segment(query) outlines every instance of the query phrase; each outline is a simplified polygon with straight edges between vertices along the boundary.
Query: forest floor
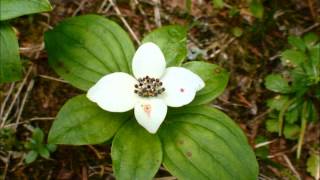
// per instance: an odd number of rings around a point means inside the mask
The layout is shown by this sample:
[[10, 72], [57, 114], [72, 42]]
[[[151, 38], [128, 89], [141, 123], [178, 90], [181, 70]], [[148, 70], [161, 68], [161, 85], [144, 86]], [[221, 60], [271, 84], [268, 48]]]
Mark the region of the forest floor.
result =
[[[287, 41], [288, 35], [302, 35], [308, 32], [314, 32], [320, 35], [320, 3], [315, 0], [298, 1], [300, 0], [264, 1], [264, 16], [261, 20], [253, 17], [249, 11], [245, 0], [225, 0], [225, 6], [221, 9], [214, 8], [211, 1], [205, 0], [161, 0], [150, 1], [146, 0], [120, 0], [113, 6], [110, 0], [55, 0], [51, 2], [54, 8], [52, 12], [18, 18], [12, 22], [19, 37], [20, 53], [23, 59], [25, 77], [21, 81], [0, 86], [0, 100], [8, 99], [8, 103], [2, 112], [7, 113], [9, 105], [13, 102], [6, 127], [14, 129], [14, 133], [10, 151], [6, 151], [0, 148], [0, 170], [7, 179], [59, 179], [63, 180], [72, 179], [113, 179], [110, 152], [110, 148], [105, 145], [83, 146], [58, 146], [57, 150], [51, 154], [51, 159], [38, 158], [35, 162], [27, 165], [23, 161], [23, 157], [26, 152], [21, 144], [31, 135], [30, 127], [40, 127], [47, 134], [58, 111], [69, 98], [82, 93], [61, 79], [48, 65], [47, 54], [44, 48], [43, 34], [65, 18], [86, 14], [99, 14], [115, 21], [119, 24], [128, 32], [132, 30], [131, 37], [136, 36], [139, 40], [150, 31], [160, 26], [174, 24], [186, 25], [189, 29], [188, 38], [188, 49], [202, 53], [202, 60], [220, 65], [229, 71], [231, 75], [228, 86], [224, 93], [212, 103], [236, 121], [246, 134], [253, 148], [263, 147], [267, 154], [265, 158], [258, 158], [260, 169], [259, 179], [313, 179], [306, 170], [306, 164], [308, 153], [314, 146], [319, 146], [320, 132], [320, 121], [308, 125], [302, 152], [302, 157], [297, 161], [296, 156], [297, 141], [288, 140], [266, 130], [265, 123], [269, 111], [265, 100], [276, 95], [264, 88], [264, 78], [272, 72], [281, 71], [279, 55], [288, 45]], [[156, 176], [158, 180], [171, 180], [175, 179], [162, 167]], [[257, 145], [257, 139], [261, 137], [265, 140]], [[236, 15], [231, 16], [235, 8]]]

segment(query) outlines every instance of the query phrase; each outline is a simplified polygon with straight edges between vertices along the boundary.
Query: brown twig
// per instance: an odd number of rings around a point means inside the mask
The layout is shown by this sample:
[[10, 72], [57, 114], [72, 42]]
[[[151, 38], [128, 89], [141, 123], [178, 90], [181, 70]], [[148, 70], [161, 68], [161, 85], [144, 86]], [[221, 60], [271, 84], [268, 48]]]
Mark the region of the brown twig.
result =
[[82, 180], [88, 180], [88, 171], [86, 166], [82, 166]]
[[149, 32], [151, 31], [151, 28], [149, 23], [148, 20], [147, 14], [146, 14], [138, 0], [134, 0], [135, 5], [137, 6], [139, 11], [143, 17], [144, 25], [145, 25], [145, 29]]
[[106, 5], [108, 1], [109, 0], [104, 0], [101, 4], [98, 10], [96, 11], [99, 13], [103, 13], [104, 12], [104, 8]]
[[215, 57], [223, 51], [233, 42], [235, 42], [233, 41], [237, 39], [235, 38], [236, 37], [232, 38], [224, 45], [219, 49], [212, 54], [211, 53], [210, 58], [214, 58]]
[[123, 16], [121, 12], [117, 6], [114, 2], [113, 0], [109, 0], [110, 3], [113, 7], [119, 17], [126, 27], [130, 33], [131, 35], [138, 44], [140, 45], [141, 43], [140, 41], [134, 32], [131, 28], [130, 26]]
[[6, 160], [4, 169], [2, 174], [3, 176], [3, 180], [7, 179], [6, 178], [6, 177], [8, 170], [9, 165], [10, 163], [11, 153], [10, 150]]
[[98, 159], [103, 159], [103, 157], [104, 156], [100, 155], [99, 151], [92, 146], [93, 145], [88, 145], [89, 148], [94, 152]]
[[87, 2], [87, 0], [82, 0], [79, 5], [77, 9], [73, 12], [72, 16], [78, 15], [77, 14], [78, 12], [83, 9], [84, 6]]
[[161, 20], [160, 7], [161, 3], [160, 0], [153, 0], [155, 5], [154, 6], [154, 12], [155, 22], [157, 26], [157, 27], [161, 27], [162, 25]]
[[320, 23], [316, 23], [308, 27], [302, 31], [298, 34], [300, 36], [308, 32], [309, 32], [315, 28], [318, 28], [316, 27], [320, 26]]

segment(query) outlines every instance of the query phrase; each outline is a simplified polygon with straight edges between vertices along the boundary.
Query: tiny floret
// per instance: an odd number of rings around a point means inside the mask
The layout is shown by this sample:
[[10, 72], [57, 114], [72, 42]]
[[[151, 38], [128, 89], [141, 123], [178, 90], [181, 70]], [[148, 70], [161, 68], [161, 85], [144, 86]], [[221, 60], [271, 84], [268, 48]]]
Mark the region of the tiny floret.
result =
[[134, 85], [135, 89], [134, 92], [138, 95], [142, 97], [155, 97], [161, 94], [166, 90], [164, 89], [166, 88], [162, 87], [162, 83], [159, 79], [151, 78], [148, 76], [146, 76], [146, 77], [138, 79], [138, 83]]

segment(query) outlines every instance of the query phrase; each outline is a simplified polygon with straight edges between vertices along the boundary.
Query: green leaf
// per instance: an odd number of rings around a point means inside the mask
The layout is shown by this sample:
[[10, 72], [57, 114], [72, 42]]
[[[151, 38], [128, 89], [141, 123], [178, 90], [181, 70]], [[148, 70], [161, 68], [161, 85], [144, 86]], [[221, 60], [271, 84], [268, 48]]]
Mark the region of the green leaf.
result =
[[152, 179], [158, 170], [161, 164], [162, 160], [162, 150], [160, 141], [158, 136], [153, 134], [149, 133], [144, 129], [133, 119], [131, 119], [118, 131], [113, 141], [111, 153], [113, 165], [114, 172], [117, 179], [122, 180], [141, 179], [145, 180]]
[[318, 85], [315, 85], [314, 93], [315, 99], [316, 97], [319, 101], [320, 99], [320, 84], [316, 84]]
[[113, 136], [124, 122], [129, 118], [130, 113], [114, 113], [108, 112], [104, 110], [99, 107], [94, 103], [87, 99], [86, 95], [81, 95], [75, 97], [71, 99], [62, 107], [57, 116], [57, 117], [52, 126], [49, 133], [48, 142], [52, 144], [66, 144], [75, 145], [98, 144], [104, 142], [108, 140], [113, 137]]
[[292, 101], [288, 107], [286, 103], [281, 107], [284, 108], [287, 106], [288, 108], [284, 111], [285, 115], [285, 121], [288, 123], [293, 124], [299, 120], [302, 109], [303, 99], [299, 98], [298, 99], [296, 95], [295, 99], [296, 98], [295, 100], [291, 99], [286, 102], [291, 101]]
[[187, 54], [187, 46], [186, 42], [187, 38], [187, 29], [184, 27], [177, 25], [172, 25], [168, 26], [165, 26], [161, 28], [159, 28], [153, 31], [146, 36], [144, 38], [142, 42], [144, 43], [148, 42], [152, 42], [158, 45], [161, 49], [164, 54], [165, 58], [167, 62], [167, 67], [172, 66], [180, 66], [183, 60], [186, 58]]
[[222, 0], [212, 0], [214, 7], [218, 8], [220, 8], [218, 9], [223, 8], [224, 4], [224, 1]]
[[300, 110], [301, 106], [298, 106], [290, 110], [288, 110], [285, 114], [285, 121], [291, 124], [292, 124], [298, 121], [298, 119], [300, 114]]
[[252, 13], [254, 17], [262, 19], [260, 18], [262, 18], [264, 13], [264, 9], [263, 4], [259, 1], [261, 0], [251, 0], [250, 4], [249, 5], [250, 12]]
[[316, 108], [314, 103], [310, 100], [309, 100], [307, 104], [307, 111], [308, 115], [307, 116], [307, 120], [311, 122], [314, 121], [314, 122], [318, 120], [319, 120], [318, 111], [317, 113], [317, 108]]
[[289, 71], [290, 73], [290, 78], [292, 79], [292, 83], [291, 86], [292, 92], [302, 92], [308, 89], [310, 84], [309, 78], [303, 69], [304, 68], [298, 67], [295, 68]]
[[54, 152], [57, 148], [58, 147], [54, 144], [46, 144], [46, 148], [50, 151], [48, 152]]
[[25, 148], [29, 150], [33, 149], [34, 145], [29, 141], [25, 143], [24, 146]]
[[274, 109], [280, 111], [284, 106], [289, 99], [288, 96], [282, 95], [278, 95], [272, 98], [267, 100], [267, 104], [269, 108]]
[[33, 162], [37, 159], [38, 155], [38, 152], [34, 151], [29, 151], [25, 157], [25, 159], [24, 159], [27, 164], [29, 164]]
[[318, 154], [312, 153], [314, 154], [311, 154], [307, 161], [307, 170], [315, 179], [319, 179], [320, 177], [320, 156]]
[[0, 83], [11, 82], [19, 80], [21, 77], [22, 67], [19, 55], [19, 50], [18, 41], [15, 33], [9, 24], [8, 24], [4, 22], [0, 22], [0, 75]]
[[291, 88], [290, 87], [287, 80], [286, 80], [279, 74], [271, 74], [267, 76], [265, 80], [265, 84], [266, 88], [272, 91], [280, 93], [289, 93], [291, 92]]
[[292, 66], [294, 67], [299, 66], [306, 61], [307, 57], [306, 56], [303, 52], [296, 50], [289, 49], [289, 50], [284, 51], [281, 55], [282, 64], [290, 67]]
[[240, 11], [237, 7], [233, 6], [230, 7], [232, 8], [230, 8], [228, 13], [230, 17], [235, 17], [233, 16], [239, 15]]
[[306, 47], [305, 43], [302, 38], [295, 36], [289, 36], [288, 39], [289, 44], [294, 47], [302, 51], [303, 53], [306, 49]]
[[48, 149], [44, 146], [41, 146], [38, 150], [38, 154], [39, 152], [40, 156], [46, 159], [49, 159], [50, 157], [50, 153]]
[[67, 19], [62, 22], [51, 31], [46, 32], [45, 37], [45, 43], [49, 58], [49, 65], [63, 78], [79, 89], [86, 90], [96, 83], [100, 78], [109, 73], [120, 71], [130, 73], [131, 71], [131, 63], [135, 50], [131, 40], [126, 32], [118, 25], [114, 22], [103, 17], [95, 15], [85, 15]]
[[309, 73], [307, 72], [314, 80], [314, 84], [316, 84], [320, 82], [320, 43], [314, 46], [310, 47], [309, 52], [310, 54], [311, 66], [310, 70], [311, 69]]
[[303, 37], [303, 39], [305, 43], [308, 47], [312, 47], [315, 43], [317, 43], [318, 40], [319, 42], [319, 36], [316, 34], [312, 32], [307, 34]]
[[179, 179], [207, 179], [216, 180], [226, 179], [253, 180], [257, 179], [258, 173], [258, 165], [253, 152], [240, 128], [227, 116], [223, 113], [213, 108], [201, 106], [191, 107], [179, 108], [179, 110], [171, 110], [165, 122], [160, 129], [160, 136], [163, 146], [163, 164], [171, 173]]
[[25, 15], [48, 11], [50, 11], [52, 8], [48, 0], [1, 0], [0, 13], [0, 21], [6, 20]]
[[300, 127], [298, 125], [294, 124], [285, 124], [283, 133], [286, 139], [294, 140], [298, 138], [299, 136], [300, 131]]
[[279, 132], [278, 120], [276, 119], [268, 119], [266, 122], [266, 129], [270, 132]]
[[316, 45], [311, 47], [310, 50], [310, 56], [312, 64], [316, 67], [319, 68], [320, 60], [320, 43]]
[[232, 28], [232, 33], [235, 37], [239, 37], [243, 35], [243, 29], [239, 27], [236, 27]]
[[35, 128], [33, 131], [32, 138], [36, 143], [37, 144], [41, 144], [44, 140], [44, 135], [43, 131], [39, 128]]
[[197, 93], [196, 97], [192, 103], [190, 104], [193, 105], [206, 104], [222, 94], [228, 84], [229, 74], [226, 70], [214, 64], [196, 61], [192, 61], [194, 62], [189, 62], [184, 64], [183, 66], [188, 69], [200, 76], [205, 83], [205, 87]]
[[[300, 127], [298, 125], [294, 124], [288, 124], [288, 123], [284, 125], [284, 129], [283, 133], [285, 137], [285, 138], [293, 140], [297, 139], [299, 135], [300, 129]], [[279, 132], [279, 123], [277, 119], [268, 119], [266, 122], [266, 129], [270, 132], [276, 133]]]

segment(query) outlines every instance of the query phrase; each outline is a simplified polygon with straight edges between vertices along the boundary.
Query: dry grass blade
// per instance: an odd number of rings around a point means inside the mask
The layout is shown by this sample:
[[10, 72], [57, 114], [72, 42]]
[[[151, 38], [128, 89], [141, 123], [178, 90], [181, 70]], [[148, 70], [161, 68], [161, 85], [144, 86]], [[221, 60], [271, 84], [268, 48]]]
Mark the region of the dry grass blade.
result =
[[9, 99], [12, 95], [13, 90], [15, 86], [15, 83], [11, 83], [10, 87], [7, 93], [6, 92], [6, 96], [4, 100], [1, 104], [0, 115], [0, 119], [2, 119], [3, 113], [5, 109], [7, 103]]
[[37, 75], [42, 78], [51, 80], [60, 82], [65, 83], [69, 83], [67, 81], [57, 78], [45, 75]]
[[19, 108], [18, 116], [15, 123], [15, 129], [16, 129], [18, 125], [21, 118], [21, 116], [25, 106], [25, 104], [30, 93], [34, 85], [34, 80], [32, 79], [29, 84], [27, 88], [26, 92], [22, 100], [20, 110]]
[[273, 143], [277, 141], [279, 139], [274, 139], [274, 140], [263, 142], [255, 145], [254, 148], [259, 148], [265, 146], [266, 146]]
[[130, 26], [123, 16], [117, 5], [115, 4], [113, 0], [109, 0], [110, 3], [113, 7], [117, 14], [128, 30], [133, 38], [134, 38], [136, 42], [140, 45], [141, 43], [139, 39]]
[[10, 114], [13, 107], [21, 93], [22, 90], [27, 81], [28, 78], [32, 71], [33, 67], [31, 66], [28, 71], [23, 80], [20, 86], [11, 103], [5, 115], [2, 120], [1, 124], [1, 128], [4, 127], [6, 121]]
[[282, 156], [286, 162], [288, 166], [293, 173], [296, 177], [298, 180], [301, 180], [301, 176], [300, 175], [294, 167], [291, 162], [289, 158], [284, 154]]

